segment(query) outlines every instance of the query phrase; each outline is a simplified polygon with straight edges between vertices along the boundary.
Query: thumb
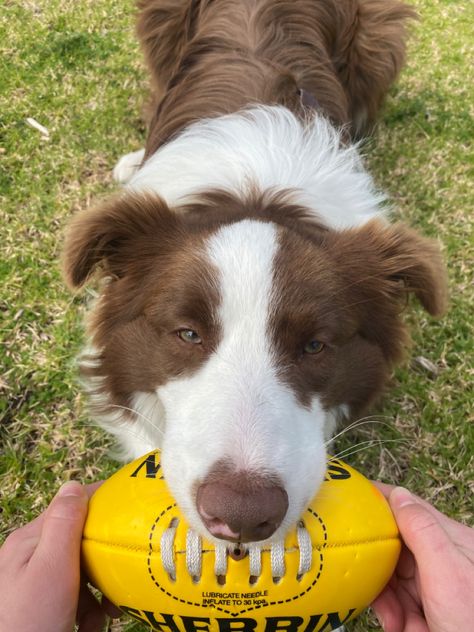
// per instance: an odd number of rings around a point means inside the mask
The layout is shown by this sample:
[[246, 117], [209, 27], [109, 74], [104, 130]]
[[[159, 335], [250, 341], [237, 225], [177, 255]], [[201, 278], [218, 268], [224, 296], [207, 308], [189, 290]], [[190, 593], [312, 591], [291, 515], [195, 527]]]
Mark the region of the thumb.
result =
[[403, 487], [395, 487], [389, 495], [389, 502], [393, 512], [403, 540], [412, 553], [421, 574], [437, 572], [445, 565], [447, 556], [451, 556], [455, 546], [434, 513], [430, 512], [426, 507], [417, 501], [416, 497]]
[[42, 527], [40, 539], [32, 559], [36, 563], [42, 563], [54, 573], [59, 567], [64, 568], [70, 566], [73, 560], [79, 557], [82, 532], [87, 513], [88, 499], [85, 489], [77, 482], [71, 481], [62, 486], [46, 510]]

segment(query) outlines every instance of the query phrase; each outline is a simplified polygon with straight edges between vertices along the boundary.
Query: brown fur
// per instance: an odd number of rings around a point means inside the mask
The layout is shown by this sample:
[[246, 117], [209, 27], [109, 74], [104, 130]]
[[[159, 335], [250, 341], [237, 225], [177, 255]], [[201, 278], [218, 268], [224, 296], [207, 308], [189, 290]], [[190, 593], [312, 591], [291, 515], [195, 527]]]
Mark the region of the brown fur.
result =
[[405, 52], [405, 20], [415, 16], [413, 9], [396, 0], [220, 0], [139, 0], [138, 34], [152, 75], [155, 92], [149, 136], [146, 148], [146, 157], [193, 121], [236, 111], [251, 104], [282, 104], [295, 111], [303, 111], [298, 92], [302, 88], [316, 99], [323, 113], [339, 125], [349, 125], [354, 133], [361, 132], [373, 121], [386, 93], [403, 64]]
[[[255, 192], [243, 201], [232, 194], [216, 191], [185, 207], [171, 209], [157, 196], [124, 195], [99, 208], [79, 214], [70, 227], [65, 253], [65, 273], [72, 286], [83, 284], [100, 262], [102, 276], [109, 279], [90, 325], [91, 340], [102, 353], [95, 367], [84, 366], [83, 376], [105, 378], [101, 388], [110, 394], [115, 404], [129, 406], [133, 392], [151, 392], [174, 376], [193, 373], [218, 346], [221, 328], [215, 316], [219, 300], [215, 273], [202, 248], [207, 237], [221, 226], [248, 218], [272, 222], [279, 225], [281, 248], [275, 267], [275, 295], [270, 326], [283, 379], [291, 386], [304, 406], [318, 392], [328, 408], [346, 402], [355, 415], [367, 407], [381, 392], [393, 365], [400, 360], [408, 338], [401, 315], [408, 292], [413, 292], [432, 315], [441, 314], [446, 302], [443, 266], [436, 245], [402, 225], [385, 226], [376, 220], [362, 227], [339, 232], [322, 227], [301, 208], [289, 203], [284, 193], [262, 195]], [[182, 326], [200, 331], [206, 343], [199, 345], [184, 344], [175, 333]], [[304, 344], [315, 337], [326, 345], [321, 353], [314, 356], [303, 353]]]
[[[100, 275], [107, 280], [102, 292], [100, 301], [89, 323], [89, 329], [93, 345], [102, 350], [95, 367], [83, 365], [82, 370], [83, 377], [105, 378], [101, 388], [111, 394], [118, 405], [130, 405], [130, 394], [136, 391], [151, 391], [172, 377], [194, 371], [218, 344], [218, 332], [213, 321], [212, 309], [219, 301], [212, 268], [200, 253], [204, 235], [186, 228], [181, 218], [170, 210], [158, 196], [122, 196], [111, 199], [104, 205], [77, 215], [69, 230], [65, 251], [65, 270], [67, 279], [74, 286], [84, 283], [96, 266], [101, 263]], [[197, 323], [206, 343], [195, 347], [180, 340], [176, 334], [178, 328], [197, 328]]]
[[[301, 402], [308, 405], [314, 393], [323, 393], [323, 404], [329, 408], [341, 403], [343, 398], [354, 414], [360, 413], [372, 403], [381, 392], [393, 366], [401, 360], [408, 340], [406, 329], [401, 316], [408, 292], [413, 292], [432, 315], [439, 315], [444, 310], [446, 302], [443, 265], [435, 244], [402, 225], [385, 226], [376, 220], [362, 227], [341, 232], [328, 231], [322, 235], [318, 232], [316, 240], [309, 240], [289, 231], [282, 235], [282, 246], [275, 268], [275, 294], [278, 298], [273, 310], [272, 329], [274, 343], [282, 360], [282, 376], [298, 395]], [[304, 343], [312, 339], [325, 343], [323, 350], [314, 356], [303, 353]]]

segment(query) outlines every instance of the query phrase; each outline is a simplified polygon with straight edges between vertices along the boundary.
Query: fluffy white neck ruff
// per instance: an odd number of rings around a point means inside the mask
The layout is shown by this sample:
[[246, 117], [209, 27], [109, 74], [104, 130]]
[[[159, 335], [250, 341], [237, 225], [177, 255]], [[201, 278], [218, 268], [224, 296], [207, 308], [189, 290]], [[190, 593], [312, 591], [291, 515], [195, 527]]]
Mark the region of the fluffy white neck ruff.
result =
[[341, 133], [320, 115], [315, 115], [304, 122], [283, 106], [261, 106], [228, 115], [202, 120], [191, 125], [172, 141], [160, 148], [128, 181], [127, 188], [134, 191], [150, 191], [160, 194], [171, 206], [188, 201], [203, 191], [215, 188], [225, 189], [237, 194], [244, 194], [252, 186], [256, 186], [260, 191], [290, 189], [294, 191], [293, 201], [311, 208], [329, 227], [340, 229], [360, 225], [375, 217], [383, 217], [387, 213], [383, 206], [384, 196], [376, 190], [371, 177], [364, 169], [356, 146], [341, 144]]

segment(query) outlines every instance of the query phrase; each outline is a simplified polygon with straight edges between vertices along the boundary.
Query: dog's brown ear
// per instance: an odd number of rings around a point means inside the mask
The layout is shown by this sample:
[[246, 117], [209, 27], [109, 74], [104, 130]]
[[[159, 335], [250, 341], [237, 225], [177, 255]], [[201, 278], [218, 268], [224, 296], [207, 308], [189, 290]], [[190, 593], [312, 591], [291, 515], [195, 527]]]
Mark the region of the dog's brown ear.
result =
[[445, 266], [437, 243], [433, 240], [421, 236], [415, 231], [400, 223], [390, 225], [374, 220], [359, 228], [340, 233], [337, 246], [341, 265], [345, 267], [349, 277], [360, 279], [357, 283], [366, 295], [383, 297], [399, 304], [407, 293], [413, 293], [432, 316], [439, 316], [444, 313], [447, 303], [447, 279]]
[[104, 275], [119, 277], [123, 276], [131, 262], [139, 260], [145, 262], [148, 255], [154, 255], [172, 231], [174, 234], [178, 227], [178, 218], [159, 196], [131, 194], [127, 193], [110, 199], [98, 206], [78, 213], [72, 220], [67, 230], [63, 258], [63, 271], [66, 280], [71, 287], [78, 287], [84, 284], [100, 263]]

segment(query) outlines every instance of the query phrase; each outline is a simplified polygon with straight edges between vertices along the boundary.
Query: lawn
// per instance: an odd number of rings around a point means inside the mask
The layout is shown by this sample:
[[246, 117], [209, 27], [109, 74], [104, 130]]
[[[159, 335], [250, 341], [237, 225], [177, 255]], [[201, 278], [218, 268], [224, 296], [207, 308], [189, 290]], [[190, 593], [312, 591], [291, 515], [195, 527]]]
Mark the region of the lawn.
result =
[[[0, 9], [0, 217], [2, 255], [0, 260], [1, 314], [0, 437], [1, 517], [0, 538], [44, 509], [59, 484], [72, 478], [87, 482], [108, 476], [118, 465], [109, 455], [109, 439], [91, 425], [77, 384], [74, 358], [82, 343], [81, 322], [89, 295], [84, 293], [73, 296], [64, 287], [59, 266], [63, 229], [71, 214], [114, 188], [110, 171], [119, 156], [142, 146], [145, 130], [140, 116], [147, 97], [147, 82], [133, 30], [133, 3], [116, 0], [6, 0]], [[451, 301], [448, 314], [437, 322], [425, 316], [416, 305], [407, 318], [413, 323], [414, 343], [406, 362], [393, 376], [391, 388], [368, 423], [338, 442], [337, 451], [347, 449], [346, 459], [369, 476], [406, 485], [454, 517], [473, 523], [474, 441], [472, 382], [473, 259], [472, 208], [473, 190], [472, 155], [474, 90], [472, 81], [474, 5], [446, 0], [417, 0], [422, 20], [412, 28], [408, 65], [390, 96], [373, 137], [364, 148], [377, 183], [388, 192], [396, 215], [441, 242], [449, 269]], [[373, 620], [362, 618], [351, 630], [378, 629]], [[46, 128], [47, 133], [30, 126], [26, 119], [33, 118]], [[113, 630], [139, 629], [121, 622]]]

